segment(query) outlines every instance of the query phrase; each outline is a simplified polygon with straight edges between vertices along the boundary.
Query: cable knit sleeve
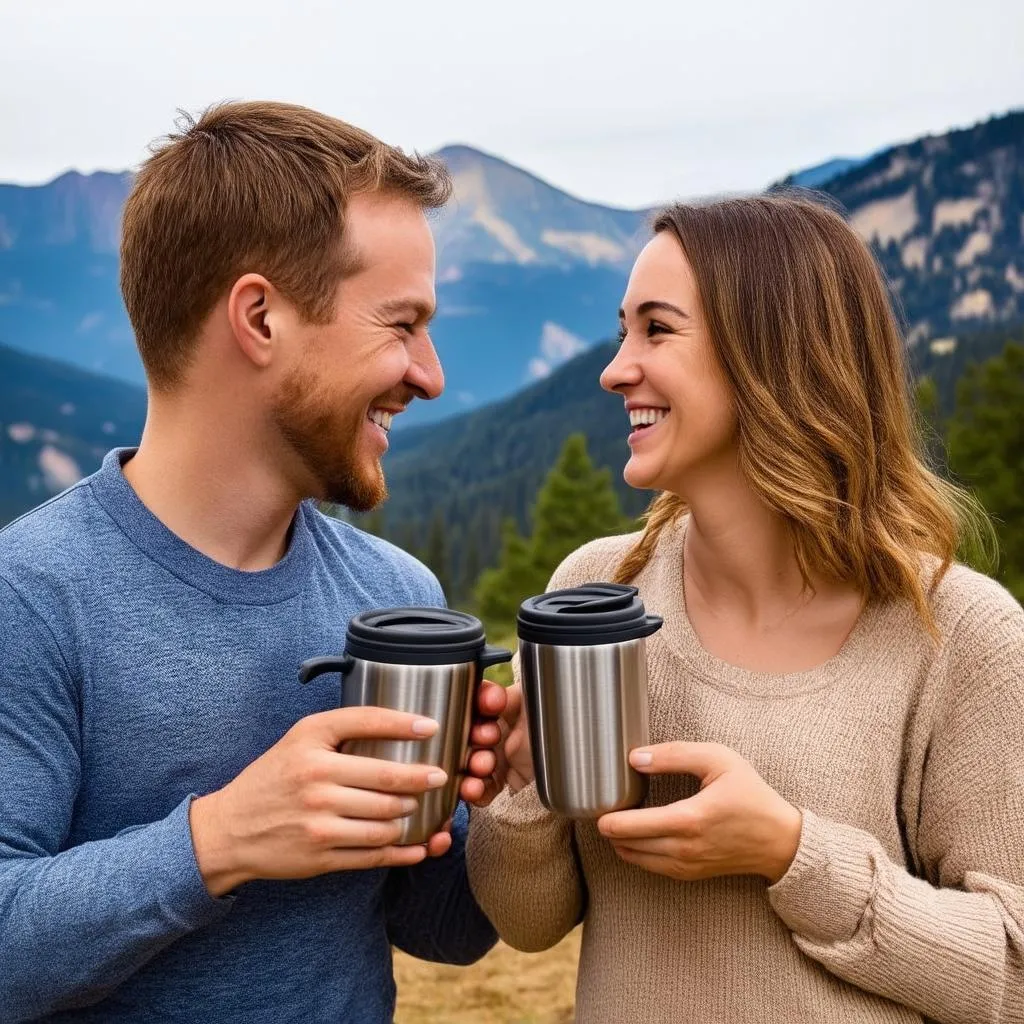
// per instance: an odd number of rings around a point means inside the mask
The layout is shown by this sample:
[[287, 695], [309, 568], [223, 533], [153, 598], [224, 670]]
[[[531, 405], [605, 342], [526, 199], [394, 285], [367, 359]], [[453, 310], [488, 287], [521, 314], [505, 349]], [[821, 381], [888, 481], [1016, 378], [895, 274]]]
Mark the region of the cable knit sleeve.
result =
[[771, 903], [805, 953], [845, 980], [912, 1008], [940, 1024], [1019, 1024], [1024, 1023], [1024, 611], [1001, 587], [974, 575], [975, 596], [948, 634], [945, 689], [934, 722], [922, 782], [914, 854], [921, 878], [893, 862], [870, 834], [805, 811], [800, 847], [788, 873], [768, 891]]

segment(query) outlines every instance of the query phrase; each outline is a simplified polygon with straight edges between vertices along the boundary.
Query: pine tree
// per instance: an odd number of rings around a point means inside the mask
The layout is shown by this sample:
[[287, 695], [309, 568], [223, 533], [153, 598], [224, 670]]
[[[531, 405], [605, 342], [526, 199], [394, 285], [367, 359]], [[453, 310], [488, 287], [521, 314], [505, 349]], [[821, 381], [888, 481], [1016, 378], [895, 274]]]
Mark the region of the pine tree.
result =
[[948, 425], [948, 447], [950, 468], [956, 476], [970, 486], [995, 522], [1001, 556], [998, 577], [1020, 600], [1024, 600], [1024, 489], [1021, 485], [1024, 473], [1024, 346], [1010, 343], [1001, 355], [968, 367], [958, 385], [956, 409]]
[[473, 522], [466, 532], [464, 543], [465, 545], [461, 562], [457, 592], [460, 599], [472, 600], [473, 593], [481, 572], [481, 566], [479, 542], [477, 534], [472, 530]]
[[592, 539], [621, 531], [628, 525], [621, 513], [608, 471], [595, 469], [588, 455], [584, 435], [576, 434], [568, 438], [555, 465], [548, 474], [538, 494], [532, 517], [534, 528], [529, 540], [520, 534], [513, 519], [504, 525], [501, 557], [497, 568], [484, 572], [476, 593], [480, 614], [486, 622], [500, 629], [510, 629], [522, 600], [544, 590], [554, 570], [568, 554]]
[[547, 577], [535, 562], [530, 542], [520, 534], [514, 520], [505, 521], [502, 533], [502, 548], [498, 567], [483, 572], [476, 589], [478, 613], [489, 628], [499, 631], [508, 631], [514, 622], [520, 604], [526, 597], [542, 592], [547, 582]]
[[568, 438], [555, 465], [549, 473], [538, 495], [533, 513], [534, 527], [532, 542], [535, 563], [548, 577], [567, 555], [592, 539], [621, 532], [627, 527], [607, 469], [597, 470], [589, 458], [584, 435], [575, 433]]
[[432, 519], [423, 556], [423, 560], [437, 578], [446, 596], [450, 598], [452, 592], [449, 555], [444, 519], [440, 511], [436, 511]]

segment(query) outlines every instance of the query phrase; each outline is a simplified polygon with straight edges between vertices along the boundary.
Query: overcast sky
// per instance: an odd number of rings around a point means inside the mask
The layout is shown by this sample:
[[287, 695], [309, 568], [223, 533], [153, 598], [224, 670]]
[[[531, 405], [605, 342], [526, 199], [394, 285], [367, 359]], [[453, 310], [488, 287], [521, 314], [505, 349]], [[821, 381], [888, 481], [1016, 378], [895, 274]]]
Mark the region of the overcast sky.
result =
[[66, 169], [121, 169], [138, 164], [149, 141], [171, 129], [176, 106], [194, 110], [223, 98], [272, 98], [304, 103], [353, 122], [406, 149], [432, 150], [450, 142], [466, 142], [497, 154], [586, 199], [624, 206], [646, 205], [674, 197], [759, 188], [786, 173], [836, 155], [863, 155], [883, 146], [1024, 106], [1024, 1], [1012, 0], [869, 0], [808, 3], [791, 0], [627, 0], [611, 5], [595, 0], [367, 0], [361, 3], [269, 0], [0, 0], [0, 181], [41, 182]]

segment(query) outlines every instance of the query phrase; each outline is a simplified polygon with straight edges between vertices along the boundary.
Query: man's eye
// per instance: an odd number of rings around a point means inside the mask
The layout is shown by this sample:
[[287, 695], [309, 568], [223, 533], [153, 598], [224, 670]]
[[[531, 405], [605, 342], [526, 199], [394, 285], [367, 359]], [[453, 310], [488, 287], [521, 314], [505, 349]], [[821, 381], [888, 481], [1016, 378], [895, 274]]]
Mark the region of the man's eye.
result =
[[405, 322], [394, 325], [400, 330], [406, 333], [410, 334], [414, 333], [416, 328], [414, 323], [408, 322]]
[[617, 332], [617, 340], [619, 344], [622, 344], [625, 340], [627, 336], [627, 330], [625, 325], [620, 325]]

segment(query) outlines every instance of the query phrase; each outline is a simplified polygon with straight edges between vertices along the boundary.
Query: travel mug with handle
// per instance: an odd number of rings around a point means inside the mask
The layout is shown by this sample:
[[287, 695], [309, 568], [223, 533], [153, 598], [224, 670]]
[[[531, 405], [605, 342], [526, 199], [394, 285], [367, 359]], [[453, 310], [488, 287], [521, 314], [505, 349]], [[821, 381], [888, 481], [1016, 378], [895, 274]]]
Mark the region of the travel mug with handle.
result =
[[345, 743], [345, 753], [404, 763], [419, 763], [440, 766], [449, 776], [444, 787], [423, 793], [418, 810], [401, 820], [402, 832], [397, 845], [421, 844], [441, 829], [456, 809], [460, 782], [469, 754], [468, 741], [479, 687], [486, 667], [511, 660], [512, 651], [486, 645], [483, 625], [472, 615], [444, 608], [406, 607], [373, 610], [353, 617], [349, 624], [344, 655], [315, 658], [302, 663], [299, 677], [304, 683], [323, 673], [338, 672], [342, 674], [341, 706], [381, 706], [437, 720], [440, 729], [431, 737], [420, 740], [365, 739]]

